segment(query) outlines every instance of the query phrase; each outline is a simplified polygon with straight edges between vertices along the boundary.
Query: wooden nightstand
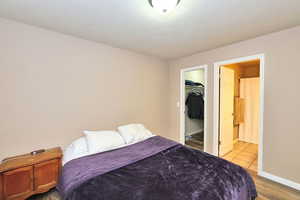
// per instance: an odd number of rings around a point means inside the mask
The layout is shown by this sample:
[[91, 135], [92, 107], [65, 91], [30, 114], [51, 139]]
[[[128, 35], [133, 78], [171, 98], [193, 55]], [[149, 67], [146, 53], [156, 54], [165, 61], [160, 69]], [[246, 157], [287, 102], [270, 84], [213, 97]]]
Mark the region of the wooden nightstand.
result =
[[34, 194], [41, 193], [45, 192], [56, 186], [61, 168], [61, 164], [62, 152], [60, 148], [52, 148], [54, 149], [49, 149], [42, 153], [34, 155], [28, 154], [23, 155], [9, 158], [5, 159], [0, 165], [0, 200], [23, 200]]

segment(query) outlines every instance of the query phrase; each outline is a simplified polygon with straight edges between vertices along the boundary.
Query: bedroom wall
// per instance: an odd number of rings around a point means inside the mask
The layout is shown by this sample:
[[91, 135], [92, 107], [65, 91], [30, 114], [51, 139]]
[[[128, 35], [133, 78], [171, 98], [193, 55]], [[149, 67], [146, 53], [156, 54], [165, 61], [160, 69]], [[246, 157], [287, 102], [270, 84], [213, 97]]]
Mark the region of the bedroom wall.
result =
[[135, 122], [143, 123], [155, 134], [165, 135], [168, 130], [168, 70], [167, 63], [155, 58], [93, 42], [11, 21], [0, 19], [0, 121], [0, 161], [5, 157], [29, 152], [37, 149], [58, 146], [65, 146], [81, 135], [82, 130], [114, 129], [119, 125]]
[[299, 183], [300, 183], [300, 161], [299, 156], [300, 152], [299, 143], [300, 139], [299, 128], [299, 119], [300, 95], [298, 91], [300, 68], [299, 63], [300, 41], [300, 26], [294, 28], [226, 46], [224, 47], [201, 53], [175, 60], [169, 62], [169, 67], [170, 83], [170, 126], [169, 137], [179, 141], [179, 108], [177, 107], [180, 97], [179, 83], [180, 79], [180, 69], [207, 64], [209, 65], [208, 78], [208, 150], [212, 153], [213, 115], [213, 63], [216, 62], [235, 58], [263, 53], [265, 54], [265, 69], [264, 130], [263, 170], [274, 175]]

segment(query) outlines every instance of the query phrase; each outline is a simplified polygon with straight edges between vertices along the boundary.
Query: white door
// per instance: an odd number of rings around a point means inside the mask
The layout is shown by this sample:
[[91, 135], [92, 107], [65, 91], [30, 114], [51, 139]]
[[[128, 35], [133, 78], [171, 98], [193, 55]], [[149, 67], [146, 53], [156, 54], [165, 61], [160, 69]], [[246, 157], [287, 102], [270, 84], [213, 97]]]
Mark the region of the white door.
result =
[[233, 133], [234, 129], [233, 125], [234, 117], [234, 81], [235, 83], [234, 74], [234, 70], [225, 67], [221, 67], [220, 70], [220, 138], [219, 152], [220, 156], [222, 156], [229, 152], [233, 149]]

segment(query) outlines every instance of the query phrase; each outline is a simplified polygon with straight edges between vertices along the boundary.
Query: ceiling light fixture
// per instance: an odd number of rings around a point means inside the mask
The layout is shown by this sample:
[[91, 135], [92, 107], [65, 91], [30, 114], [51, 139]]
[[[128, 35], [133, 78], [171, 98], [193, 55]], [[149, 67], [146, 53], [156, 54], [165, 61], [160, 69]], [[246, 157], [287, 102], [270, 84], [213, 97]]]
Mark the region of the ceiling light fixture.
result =
[[156, 9], [160, 11], [161, 12], [166, 13], [174, 9], [175, 9], [175, 8], [180, 2], [180, 0], [148, 0], [151, 6]]

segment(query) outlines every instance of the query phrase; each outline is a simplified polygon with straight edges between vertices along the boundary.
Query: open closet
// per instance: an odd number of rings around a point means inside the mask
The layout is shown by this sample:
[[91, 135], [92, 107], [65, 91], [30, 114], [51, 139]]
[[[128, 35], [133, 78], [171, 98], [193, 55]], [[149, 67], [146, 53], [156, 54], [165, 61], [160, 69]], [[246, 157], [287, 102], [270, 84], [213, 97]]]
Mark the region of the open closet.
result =
[[185, 81], [184, 80], [185, 108], [184, 116], [185, 126], [184, 132], [185, 136], [185, 144], [192, 147], [204, 151], [204, 108], [205, 108], [204, 104], [205, 86], [205, 82], [204, 69], [197, 69], [190, 71], [186, 71], [184, 75]]

